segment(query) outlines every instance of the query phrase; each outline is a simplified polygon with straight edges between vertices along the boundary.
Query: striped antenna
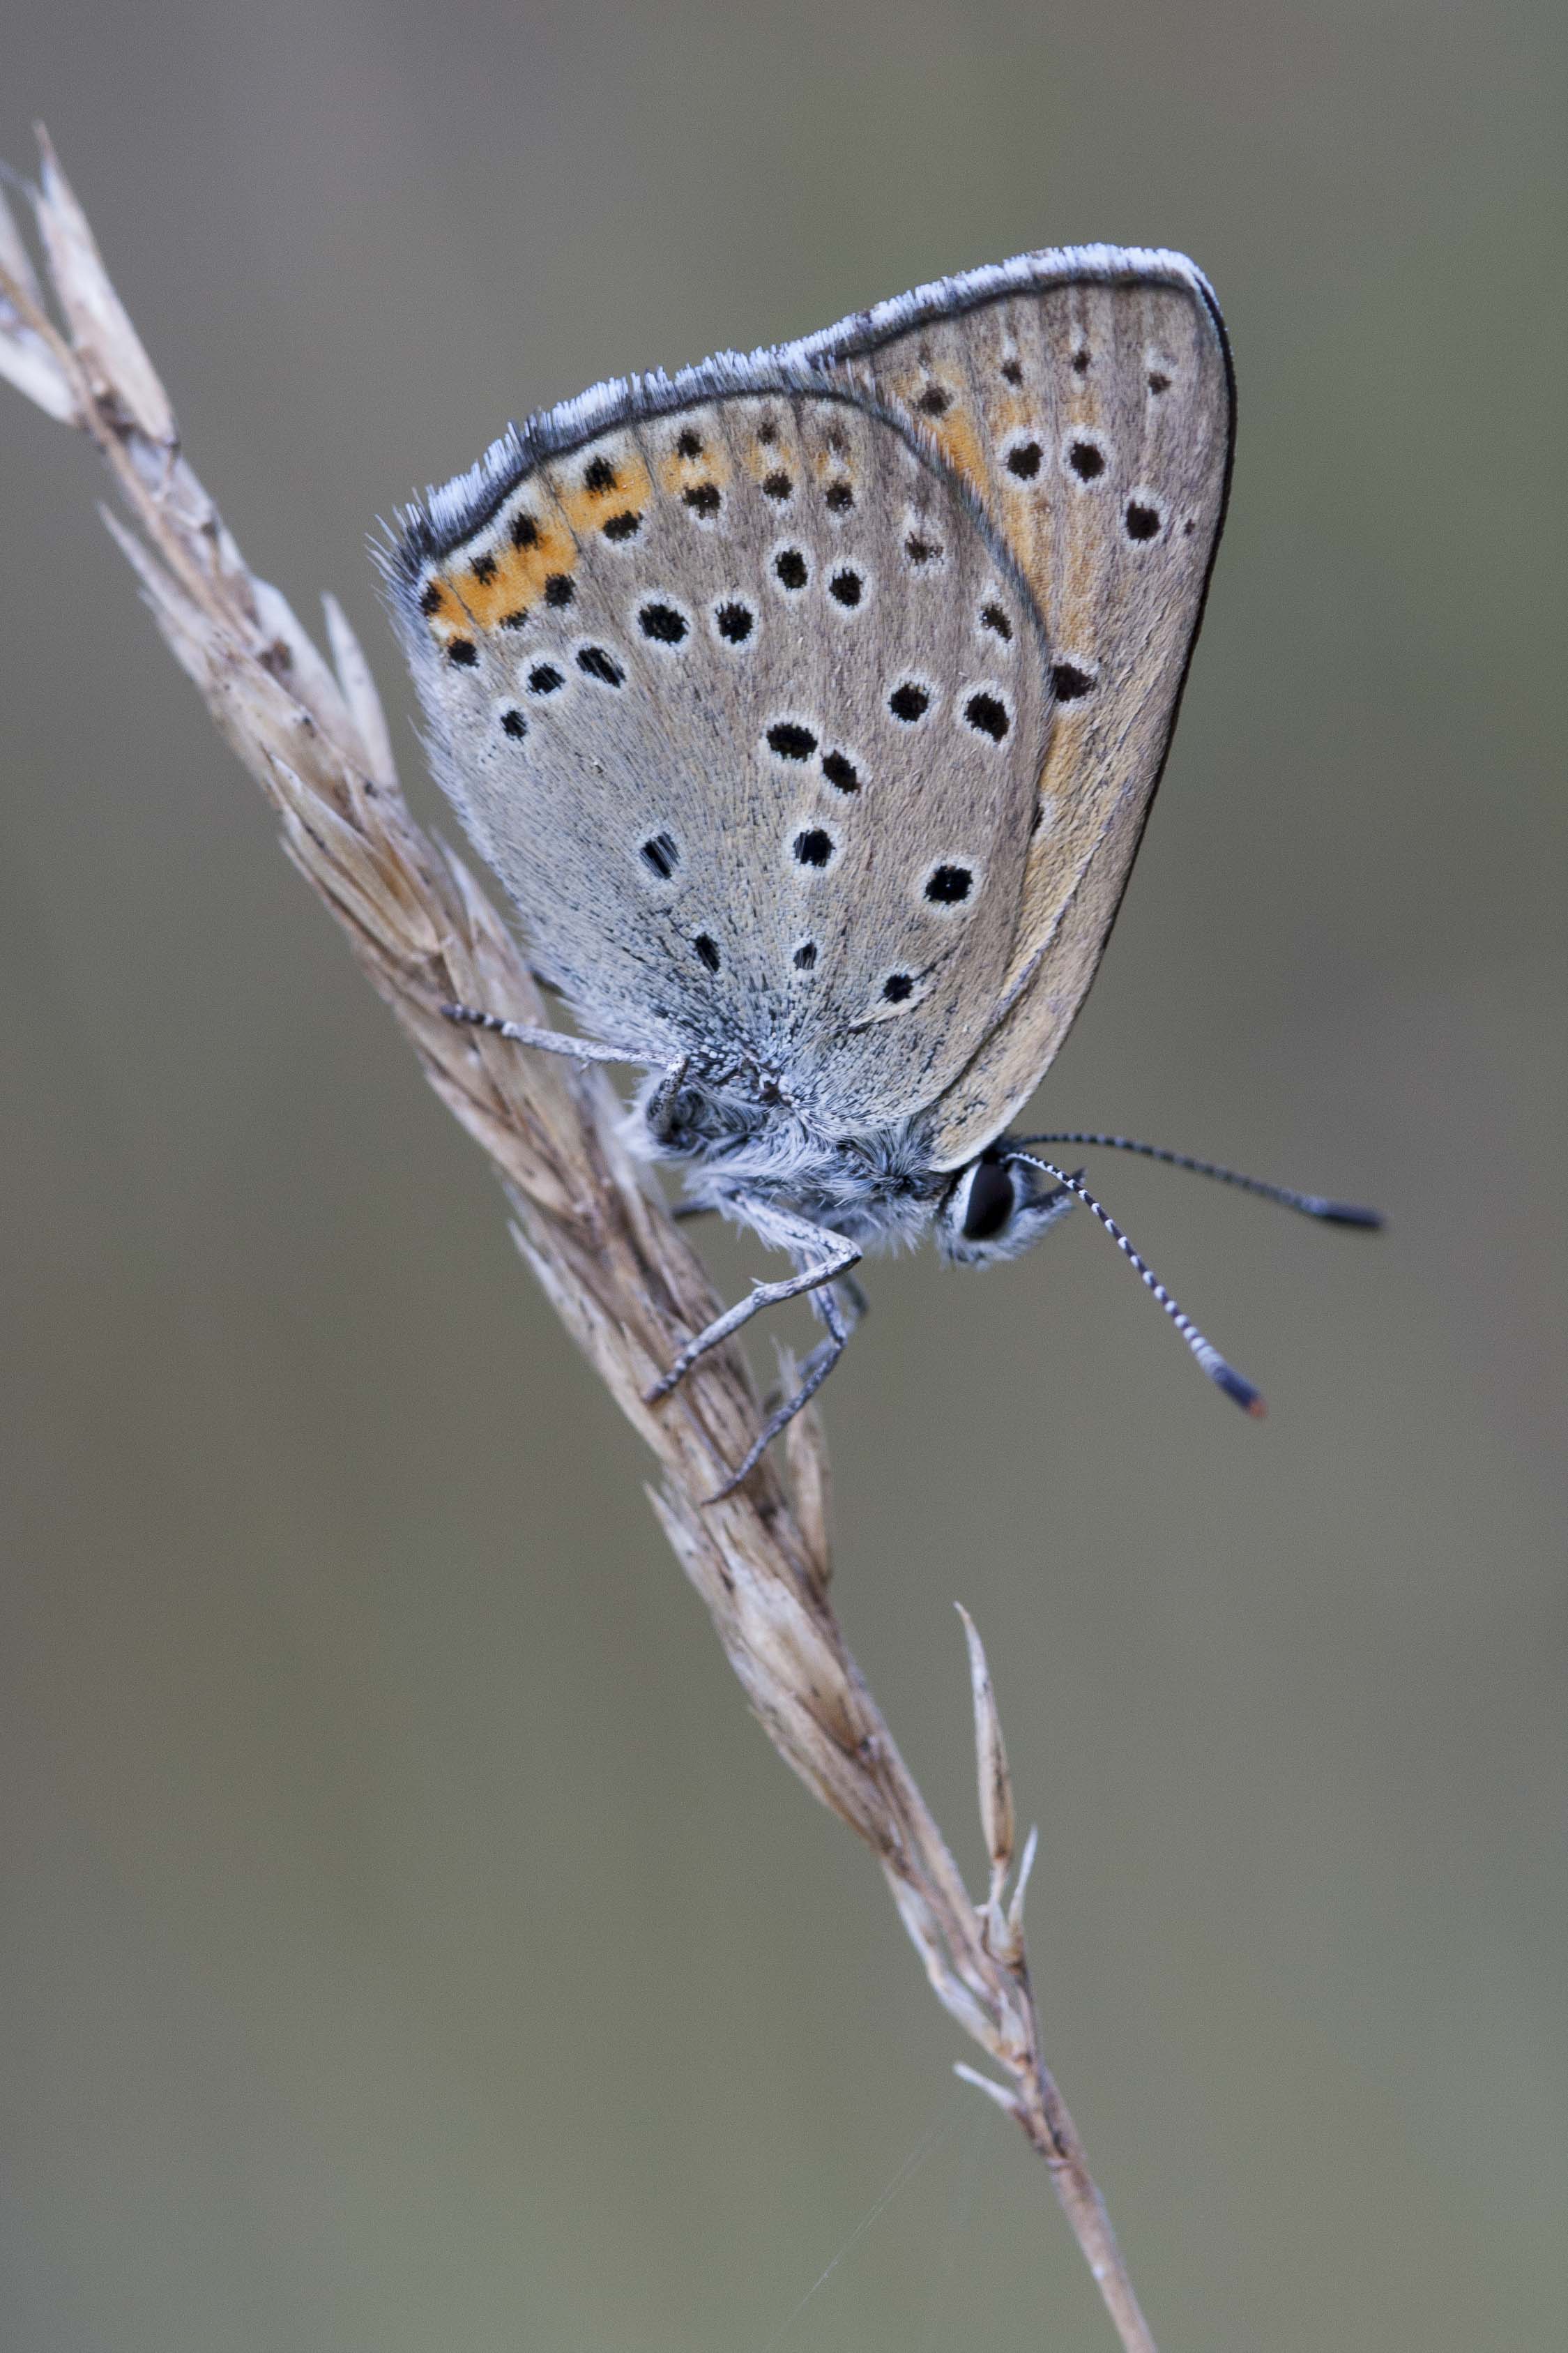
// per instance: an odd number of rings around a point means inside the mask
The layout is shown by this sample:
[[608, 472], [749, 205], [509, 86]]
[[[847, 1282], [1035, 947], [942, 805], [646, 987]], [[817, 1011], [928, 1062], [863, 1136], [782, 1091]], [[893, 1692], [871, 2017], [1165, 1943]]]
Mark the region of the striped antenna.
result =
[[1263, 1418], [1267, 1409], [1261, 1394], [1231, 1366], [1180, 1307], [1134, 1247], [1125, 1232], [1079, 1179], [1050, 1163], [1011, 1149], [1004, 1156], [1006, 1162], [1021, 1162], [1046, 1174], [1081, 1200], [1109, 1234], [1176, 1328], [1205, 1374], [1255, 1419]]
[[1013, 1140], [1022, 1145], [1070, 1145], [1119, 1149], [1209, 1177], [1288, 1207], [1320, 1220], [1368, 1229], [1380, 1229], [1385, 1220], [1379, 1211], [1279, 1186], [1202, 1159], [1117, 1134], [1064, 1132], [1023, 1136]]

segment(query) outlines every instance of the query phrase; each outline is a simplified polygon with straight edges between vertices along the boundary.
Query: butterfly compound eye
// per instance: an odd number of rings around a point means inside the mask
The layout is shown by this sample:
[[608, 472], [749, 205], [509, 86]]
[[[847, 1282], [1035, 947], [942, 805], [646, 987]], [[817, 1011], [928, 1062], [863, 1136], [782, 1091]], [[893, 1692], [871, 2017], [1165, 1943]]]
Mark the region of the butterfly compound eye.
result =
[[1014, 1180], [1010, 1169], [984, 1160], [975, 1167], [970, 1186], [962, 1230], [964, 1240], [984, 1241], [996, 1238], [1012, 1216], [1016, 1202]]

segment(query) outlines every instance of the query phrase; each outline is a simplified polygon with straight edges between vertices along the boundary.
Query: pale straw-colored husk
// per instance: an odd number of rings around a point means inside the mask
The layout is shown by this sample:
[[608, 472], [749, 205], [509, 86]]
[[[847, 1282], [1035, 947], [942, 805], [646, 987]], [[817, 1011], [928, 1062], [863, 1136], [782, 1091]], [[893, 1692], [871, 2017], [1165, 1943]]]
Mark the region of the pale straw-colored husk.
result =
[[712, 1352], [657, 1407], [643, 1402], [647, 1385], [718, 1309], [703, 1271], [616, 1136], [616, 1102], [602, 1074], [448, 1023], [439, 1008], [455, 1000], [538, 1025], [548, 1016], [509, 930], [472, 877], [416, 827], [403, 799], [371, 670], [339, 606], [326, 600], [327, 661], [277, 590], [256, 578], [183, 454], [169, 399], [107, 275], [89, 226], [45, 139], [39, 185], [30, 191], [45, 280], [41, 286], [16, 222], [0, 208], [0, 371], [48, 415], [86, 430], [108, 463], [131, 520], [105, 514], [174, 654], [198, 688], [221, 733], [276, 808], [287, 853], [342, 927], [363, 970], [407, 1035], [431, 1084], [491, 1160], [511, 1205], [518, 1245], [569, 1330], [659, 1462], [654, 1507], [769, 1738], [810, 1789], [873, 1849], [939, 2000], [999, 2072], [958, 2071], [1013, 2116], [1041, 2157], [1128, 2353], [1154, 2349], [1072, 2122], [1041, 2055], [1021, 1916], [1034, 1835], [1016, 1871], [1014, 1808], [996, 1706], [979, 1635], [966, 1614], [988, 1894], [975, 1905], [844, 1641], [829, 1599], [826, 1459], [819, 1425], [805, 1413], [734, 1495], [707, 1503], [757, 1430], [759, 1406], [744, 1361], [733, 1348]]

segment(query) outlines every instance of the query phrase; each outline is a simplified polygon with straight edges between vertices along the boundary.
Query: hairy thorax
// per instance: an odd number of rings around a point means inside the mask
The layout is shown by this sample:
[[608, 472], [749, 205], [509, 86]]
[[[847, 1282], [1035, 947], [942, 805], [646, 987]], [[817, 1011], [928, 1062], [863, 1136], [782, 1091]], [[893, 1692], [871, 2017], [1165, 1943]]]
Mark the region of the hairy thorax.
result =
[[740, 1194], [769, 1197], [870, 1250], [918, 1242], [949, 1180], [929, 1168], [929, 1146], [916, 1119], [848, 1134], [829, 1134], [788, 1101], [765, 1071], [723, 1072], [721, 1080], [688, 1073], [677, 1086], [657, 1077], [644, 1085], [624, 1124], [625, 1140], [640, 1158], [682, 1164], [686, 1194], [693, 1203], [722, 1211]]

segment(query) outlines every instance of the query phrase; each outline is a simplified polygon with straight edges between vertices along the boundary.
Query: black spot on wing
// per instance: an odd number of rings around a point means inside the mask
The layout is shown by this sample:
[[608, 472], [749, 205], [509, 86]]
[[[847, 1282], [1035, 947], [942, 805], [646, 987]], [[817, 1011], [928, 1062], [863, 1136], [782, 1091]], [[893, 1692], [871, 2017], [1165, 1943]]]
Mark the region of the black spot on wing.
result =
[[968, 726], [998, 743], [1008, 733], [1010, 720], [1005, 705], [997, 696], [983, 690], [973, 694], [964, 704], [963, 715]]
[[595, 645], [581, 648], [576, 656], [577, 667], [585, 676], [605, 686], [618, 688], [624, 684], [626, 673], [621, 666], [605, 648]]
[[804, 762], [811, 756], [817, 747], [817, 738], [810, 729], [795, 722], [779, 722], [767, 730], [766, 740], [770, 748], [777, 757], [794, 762]]

